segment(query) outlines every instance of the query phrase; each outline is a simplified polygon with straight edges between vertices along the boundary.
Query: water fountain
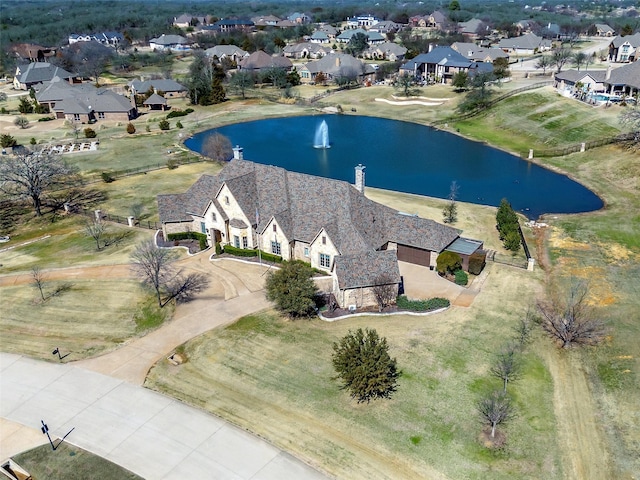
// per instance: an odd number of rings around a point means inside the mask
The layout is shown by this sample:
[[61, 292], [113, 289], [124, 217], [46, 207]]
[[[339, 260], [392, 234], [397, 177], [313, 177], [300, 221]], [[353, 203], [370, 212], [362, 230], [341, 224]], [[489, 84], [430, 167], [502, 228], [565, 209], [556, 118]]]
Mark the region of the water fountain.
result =
[[328, 129], [328, 125], [324, 119], [318, 126], [315, 133], [313, 146], [316, 148], [323, 149], [330, 148]]

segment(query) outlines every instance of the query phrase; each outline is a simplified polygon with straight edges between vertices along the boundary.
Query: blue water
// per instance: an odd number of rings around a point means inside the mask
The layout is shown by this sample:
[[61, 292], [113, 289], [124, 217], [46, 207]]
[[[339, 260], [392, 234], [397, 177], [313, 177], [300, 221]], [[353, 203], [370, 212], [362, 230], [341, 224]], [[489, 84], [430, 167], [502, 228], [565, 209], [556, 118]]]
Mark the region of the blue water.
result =
[[[597, 210], [603, 206], [602, 200], [585, 187], [565, 176], [481, 143], [470, 141], [455, 135], [413, 123], [370, 117], [346, 115], [319, 115], [262, 120], [231, 125], [199, 133], [184, 142], [188, 148], [199, 152], [205, 138], [214, 131], [227, 136], [233, 145], [240, 145], [244, 150], [244, 158], [259, 163], [279, 166], [288, 170], [354, 182], [354, 167], [359, 164], [366, 165], [366, 186], [442, 198], [447, 198], [452, 180], [459, 185], [458, 200], [473, 203], [498, 206], [502, 198], [507, 198], [514, 208], [533, 220], [546, 213], [576, 213]], [[327, 123], [331, 145], [330, 149], [313, 149], [315, 132], [323, 119]]]

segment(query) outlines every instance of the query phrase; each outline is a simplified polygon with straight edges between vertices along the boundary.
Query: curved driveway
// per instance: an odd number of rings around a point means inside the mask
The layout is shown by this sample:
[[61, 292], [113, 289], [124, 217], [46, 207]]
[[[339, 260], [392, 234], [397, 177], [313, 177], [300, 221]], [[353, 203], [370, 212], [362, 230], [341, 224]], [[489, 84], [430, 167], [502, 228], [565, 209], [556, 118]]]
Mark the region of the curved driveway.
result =
[[[42, 419], [49, 425], [52, 435], [62, 437], [73, 427], [67, 441], [112, 461], [149, 480], [180, 479], [325, 479], [324, 475], [292, 456], [261, 439], [219, 418], [188, 406], [178, 401], [141, 387], [149, 368], [179, 345], [200, 334], [268, 306], [262, 291], [266, 267], [229, 261], [210, 262], [206, 256], [200, 255], [180, 261], [184, 270], [196, 270], [210, 275], [212, 282], [208, 289], [191, 302], [177, 307], [173, 320], [148, 335], [132, 341], [112, 352], [95, 358], [67, 364], [54, 364], [0, 352], [0, 417], [38, 430]], [[74, 269], [67, 272], [80, 277], [106, 273], [104, 267], [99, 269]], [[128, 267], [113, 266], [114, 277], [128, 277]], [[0, 423], [2, 437], [19, 434], [9, 431], [7, 423]], [[3, 278], [4, 283], [22, 283], [23, 278]]]

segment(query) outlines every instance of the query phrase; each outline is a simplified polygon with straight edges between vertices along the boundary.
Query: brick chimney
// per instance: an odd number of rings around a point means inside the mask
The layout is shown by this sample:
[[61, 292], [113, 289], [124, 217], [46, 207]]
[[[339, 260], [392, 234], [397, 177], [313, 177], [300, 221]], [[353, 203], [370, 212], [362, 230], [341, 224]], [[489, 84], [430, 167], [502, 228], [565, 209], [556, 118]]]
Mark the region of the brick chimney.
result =
[[237, 160], [243, 160], [243, 148], [238, 145], [235, 146], [237, 147], [233, 147], [233, 158]]
[[366, 167], [361, 164], [359, 164], [359, 165], [355, 167], [355, 186], [357, 190], [364, 194], [365, 184], [365, 173], [364, 171]]

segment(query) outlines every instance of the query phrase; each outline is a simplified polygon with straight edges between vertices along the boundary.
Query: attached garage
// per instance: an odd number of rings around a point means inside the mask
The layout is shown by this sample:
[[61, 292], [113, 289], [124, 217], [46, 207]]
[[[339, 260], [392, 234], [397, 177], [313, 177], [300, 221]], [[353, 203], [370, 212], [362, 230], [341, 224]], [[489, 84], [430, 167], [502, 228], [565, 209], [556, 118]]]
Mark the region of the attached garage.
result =
[[430, 266], [430, 259], [431, 253], [430, 251], [414, 247], [403, 245], [397, 244], [397, 256], [398, 260], [427, 267]]

